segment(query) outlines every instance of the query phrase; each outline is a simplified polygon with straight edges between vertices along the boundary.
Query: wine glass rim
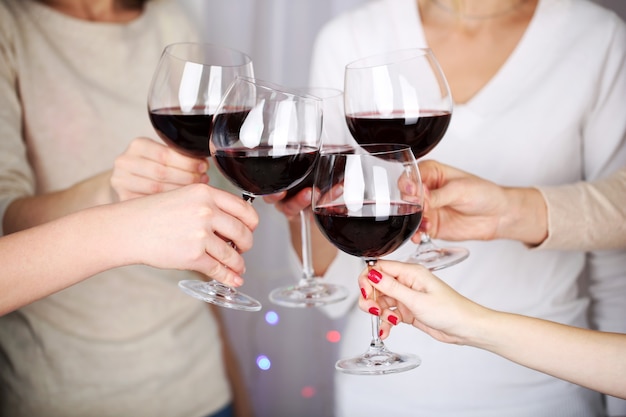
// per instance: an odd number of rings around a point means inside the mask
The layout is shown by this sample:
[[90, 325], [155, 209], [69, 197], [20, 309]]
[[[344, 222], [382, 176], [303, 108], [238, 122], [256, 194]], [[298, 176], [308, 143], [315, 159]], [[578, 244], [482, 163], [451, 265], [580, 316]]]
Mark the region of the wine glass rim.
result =
[[[346, 70], [364, 69], [387, 65], [394, 63], [406, 61], [419, 56], [429, 56], [434, 57], [432, 49], [427, 47], [419, 47], [415, 48], [410, 48], [398, 49], [362, 57], [351, 62], [346, 65]], [[394, 59], [389, 60], [390, 57]]]
[[[343, 91], [337, 88], [329, 87], [309, 86], [304, 87], [297, 87], [297, 90], [302, 91], [304, 94], [313, 96], [319, 98], [320, 100], [329, 99], [336, 97], [343, 96]], [[314, 91], [324, 91], [329, 93], [323, 96], [319, 94], [315, 94]]]
[[[175, 59], [182, 61], [191, 62], [201, 65], [208, 66], [213, 66], [217, 65], [223, 67], [240, 67], [252, 64], [252, 59], [248, 54], [236, 49], [206, 42], [177, 42], [166, 45], [162, 54], [170, 56]], [[242, 62], [238, 63], [224, 63], [208, 64], [205, 62], [196, 62], [201, 61], [188, 58], [184, 58], [174, 52], [173, 49], [177, 48], [182, 46], [196, 47], [204, 49], [212, 49], [217, 51], [231, 53], [237, 55], [242, 58]]]
[[320, 147], [320, 155], [352, 154], [357, 155], [361, 154], [372, 155], [383, 155], [403, 151], [407, 151], [412, 157], [413, 155], [410, 145], [395, 143], [388, 143], [380, 142], [382, 143], [358, 144], [343, 144], [324, 147]]
[[296, 88], [292, 88], [272, 82], [257, 78], [258, 77], [252, 77], [241, 75], [237, 75], [231, 84], [230, 88], [232, 88], [237, 81], [240, 80], [267, 90], [276, 91], [283, 94], [314, 100], [321, 103], [323, 101], [320, 97], [312, 95], [307, 93], [301, 89]]

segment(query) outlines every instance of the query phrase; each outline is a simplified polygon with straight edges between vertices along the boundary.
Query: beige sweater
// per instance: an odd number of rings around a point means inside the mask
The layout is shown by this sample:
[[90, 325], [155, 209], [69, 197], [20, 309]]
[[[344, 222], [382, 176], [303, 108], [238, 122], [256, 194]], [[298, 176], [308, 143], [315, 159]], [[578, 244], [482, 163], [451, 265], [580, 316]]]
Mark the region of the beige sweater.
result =
[[[210, 414], [227, 404], [231, 396], [225, 375], [216, 321], [205, 304], [183, 294], [177, 287], [178, 280], [191, 277], [189, 273], [136, 266], [108, 271], [0, 319], [0, 415], [13, 417], [132, 416], [200, 417]], [[31, 0], [1, 0], [0, 5], [0, 217], [11, 201], [17, 197], [63, 189], [112, 167], [113, 161], [135, 136], [156, 137], [147, 117], [146, 102], [150, 79], [164, 45], [195, 37], [189, 22], [172, 1], [155, 0], [149, 4], [141, 17], [127, 24], [92, 23], [68, 17]]]
[[559, 249], [582, 250], [614, 249], [626, 247], [626, 167], [623, 167], [612, 175], [604, 179], [591, 182], [581, 182], [565, 186], [545, 187], [537, 187], [543, 195], [548, 205], [548, 221], [549, 231], [548, 238], [537, 248], [546, 249]]

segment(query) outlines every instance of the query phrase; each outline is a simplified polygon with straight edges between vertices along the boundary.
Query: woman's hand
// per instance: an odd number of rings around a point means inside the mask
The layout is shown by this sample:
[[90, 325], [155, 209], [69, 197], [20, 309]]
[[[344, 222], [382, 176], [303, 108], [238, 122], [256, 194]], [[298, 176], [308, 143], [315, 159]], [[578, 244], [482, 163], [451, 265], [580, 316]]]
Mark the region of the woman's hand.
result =
[[[542, 195], [537, 189], [530, 187], [504, 187], [466, 172], [432, 160], [427, 160], [419, 163], [422, 180], [428, 191], [424, 224], [421, 229], [426, 231], [433, 237], [454, 241], [471, 240], [515, 239], [530, 245], [541, 243], [547, 236], [547, 208]], [[411, 239], [418, 243], [419, 233]]]
[[133, 198], [171, 190], [194, 183], [208, 183], [209, 179], [207, 173], [209, 165], [207, 160], [189, 157], [182, 154], [170, 147], [148, 138], [140, 137], [133, 140], [125, 152], [116, 158], [113, 171], [109, 182], [120, 202]]
[[271, 204], [286, 217], [289, 222], [294, 221], [299, 219], [299, 214], [301, 210], [305, 210], [311, 206], [311, 195], [312, 189], [308, 187], [301, 190], [293, 196], [286, 198], [287, 194], [286, 191], [279, 193], [264, 196], [263, 199], [266, 203]]
[[[392, 327], [402, 322], [410, 324], [442, 342], [458, 344], [466, 344], [480, 319], [488, 310], [464, 297], [455, 291], [425, 268], [419, 265], [386, 260], [379, 260], [370, 272], [367, 268], [359, 275], [359, 285], [363, 296], [359, 300], [359, 306], [364, 312], [377, 313], [381, 318], [382, 339], [387, 337]], [[379, 292], [374, 301], [374, 288]]]
[[197, 271], [229, 285], [238, 286], [243, 283], [242, 275], [245, 270], [244, 260], [240, 253], [250, 250], [253, 243], [253, 232], [258, 224], [259, 218], [252, 205], [246, 202], [240, 197], [219, 189], [202, 184], [193, 184], [179, 189], [129, 201], [120, 204], [125, 211], [118, 229], [125, 235], [115, 241], [118, 248], [134, 256], [129, 263], [142, 263], [157, 267]]

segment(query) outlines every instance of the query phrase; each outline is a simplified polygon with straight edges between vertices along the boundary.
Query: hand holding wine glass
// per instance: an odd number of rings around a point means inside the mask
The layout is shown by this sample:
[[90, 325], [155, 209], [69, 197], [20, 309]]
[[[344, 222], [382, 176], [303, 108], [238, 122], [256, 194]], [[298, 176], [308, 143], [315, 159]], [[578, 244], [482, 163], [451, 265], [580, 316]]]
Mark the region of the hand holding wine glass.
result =
[[[363, 258], [369, 268], [373, 267], [378, 259], [396, 250], [416, 232], [421, 221], [423, 208], [423, 193], [418, 166], [409, 146], [394, 144], [370, 144], [339, 151], [321, 152], [316, 169], [312, 198], [312, 209], [319, 228], [337, 248], [351, 255]], [[345, 373], [365, 375], [394, 373], [409, 370], [419, 366], [421, 360], [416, 355], [391, 352], [385, 346], [379, 336], [379, 317], [372, 315], [372, 340], [366, 352], [353, 358], [338, 361], [335, 368]]]
[[[182, 154], [197, 158], [206, 158], [210, 156], [209, 139], [214, 114], [226, 89], [238, 75], [253, 76], [252, 60], [247, 55], [235, 50], [206, 43], [185, 42], [168, 45], [163, 51], [152, 80], [148, 100], [148, 108], [150, 119], [157, 133], [166, 144]], [[179, 287], [188, 294], [207, 302], [229, 307], [250, 310], [260, 310], [260, 304], [255, 300], [239, 303], [230, 297], [227, 287], [215, 280], [208, 282], [197, 280], [186, 280], [179, 282]]]
[[[361, 144], [386, 142], [410, 145], [416, 159], [425, 155], [433, 149], [443, 137], [448, 127], [452, 113], [452, 99], [446, 79], [432, 51], [426, 48], [399, 50], [360, 59], [347, 65], [345, 71], [345, 106], [346, 118], [350, 131], [357, 142]], [[422, 233], [422, 239], [415, 254], [407, 261], [419, 263], [432, 270], [448, 267], [466, 259], [469, 253], [464, 247], [450, 247], [440, 248], [434, 244], [426, 233]]]
[[[320, 99], [267, 82], [239, 76], [230, 86], [216, 112], [209, 145], [218, 168], [226, 178], [242, 190], [243, 198], [251, 202], [258, 196], [277, 193], [289, 189], [304, 179], [311, 170], [318, 156], [321, 138], [322, 110]], [[259, 308], [261, 303], [229, 288], [223, 291], [226, 297], [237, 300], [237, 304], [253, 304]], [[188, 290], [195, 293], [203, 290], [195, 287]]]
[[207, 160], [189, 156], [181, 153], [155, 139], [144, 137], [137, 137], [132, 140], [125, 151], [116, 158], [109, 182], [119, 201], [124, 201], [135, 198], [177, 189], [195, 183], [208, 184], [209, 180], [207, 172], [210, 164]]

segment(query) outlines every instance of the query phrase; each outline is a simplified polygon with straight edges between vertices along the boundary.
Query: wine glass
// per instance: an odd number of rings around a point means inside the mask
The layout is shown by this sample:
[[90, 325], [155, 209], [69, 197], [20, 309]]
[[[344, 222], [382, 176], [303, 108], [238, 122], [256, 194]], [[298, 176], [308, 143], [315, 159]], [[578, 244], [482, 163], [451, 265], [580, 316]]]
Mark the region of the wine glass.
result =
[[[391, 142], [409, 145], [417, 159], [425, 155], [433, 149], [443, 137], [448, 127], [452, 113], [452, 99], [446, 79], [432, 51], [426, 47], [393, 51], [360, 59], [347, 65], [345, 69], [345, 109], [348, 128], [355, 139], [359, 144], [386, 142]], [[431, 270], [436, 270], [456, 264], [469, 257], [469, 251], [461, 247], [438, 247], [426, 233], [422, 233], [420, 243], [415, 253], [411, 255], [407, 261], [421, 264]]]
[[[423, 210], [423, 190], [417, 163], [410, 148], [405, 145], [385, 143], [381, 144], [368, 144], [343, 150], [322, 151], [316, 168], [312, 198], [312, 208], [317, 224], [327, 239], [343, 252], [363, 258], [370, 269], [375, 266], [377, 259], [396, 250], [418, 230]], [[380, 317], [372, 315], [372, 338], [369, 348], [362, 354], [352, 358], [340, 360], [336, 363], [336, 369], [349, 374], [369, 375], [395, 373], [410, 370], [420, 365], [421, 361], [417, 355], [395, 353], [386, 348], [379, 336]]]
[[285, 191], [301, 182], [309, 173], [318, 157], [321, 139], [322, 115], [322, 104], [319, 98], [264, 81], [245, 77], [238, 77], [226, 92], [215, 114], [209, 145], [217, 166], [224, 176], [242, 191], [242, 197], [251, 203], [255, 197]]
[[[330, 304], [344, 300], [348, 295], [348, 291], [345, 287], [323, 282], [322, 278], [315, 275], [312, 263], [311, 222], [311, 214], [310, 209], [302, 209], [299, 214], [300, 219], [302, 264], [302, 275], [296, 285], [281, 287], [273, 290], [269, 296], [270, 300], [276, 304], [288, 307], [310, 307]], [[343, 106], [343, 92], [337, 89], [320, 87], [310, 87], [301, 89], [305, 93], [318, 97], [322, 100], [323, 115], [322, 136], [321, 150], [334, 146], [344, 144], [349, 135], [345, 124]], [[313, 187], [314, 168], [299, 184], [288, 190], [285, 199], [291, 198], [304, 189]]]
[[207, 43], [198, 43], [189, 42], [171, 44], [165, 47], [154, 73], [148, 97], [148, 109], [151, 122], [160, 138], [167, 144], [183, 154], [199, 158], [206, 158], [210, 156], [208, 140], [214, 114], [226, 89], [237, 76], [253, 77], [253, 64], [249, 56], [236, 50]]
[[[210, 156], [209, 139], [214, 114], [226, 89], [237, 76], [253, 76], [253, 64], [249, 56], [236, 50], [207, 43], [184, 42], [171, 44], [165, 47], [153, 76], [148, 97], [148, 111], [151, 122], [160, 138], [167, 144], [179, 152], [195, 158], [206, 158]], [[223, 306], [245, 310], [256, 311], [262, 307], [259, 302], [236, 291], [215, 280], [207, 282], [199, 280], [181, 280], [178, 287], [189, 295], [207, 302]]]

